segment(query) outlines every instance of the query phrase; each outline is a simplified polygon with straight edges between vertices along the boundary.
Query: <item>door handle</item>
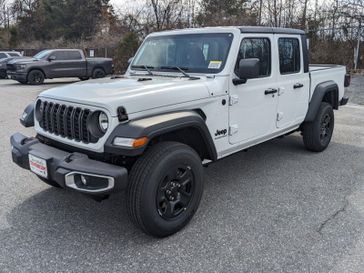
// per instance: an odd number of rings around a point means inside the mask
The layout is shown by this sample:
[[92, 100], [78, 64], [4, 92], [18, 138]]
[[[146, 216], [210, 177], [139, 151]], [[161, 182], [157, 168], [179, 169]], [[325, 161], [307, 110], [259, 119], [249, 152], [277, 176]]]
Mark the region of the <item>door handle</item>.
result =
[[273, 88], [268, 88], [270, 89], [265, 90], [265, 95], [273, 94], [278, 93], [278, 90]]
[[302, 88], [304, 85], [300, 83], [298, 83], [294, 85], [293, 88], [295, 89]]

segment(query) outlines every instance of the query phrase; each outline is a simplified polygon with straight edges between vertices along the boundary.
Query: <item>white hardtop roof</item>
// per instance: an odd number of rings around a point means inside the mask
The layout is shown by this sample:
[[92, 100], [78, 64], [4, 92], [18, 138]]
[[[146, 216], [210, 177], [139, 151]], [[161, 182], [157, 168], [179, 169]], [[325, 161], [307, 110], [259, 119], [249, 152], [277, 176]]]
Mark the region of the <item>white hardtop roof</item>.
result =
[[288, 34], [303, 35], [306, 33], [302, 30], [287, 28], [265, 27], [257, 26], [223, 26], [219, 27], [215, 27], [193, 28], [179, 29], [156, 32], [149, 35], [152, 36], [157, 36], [187, 34], [210, 33], [224, 33], [228, 32], [235, 33], [256, 33], [279, 34]]

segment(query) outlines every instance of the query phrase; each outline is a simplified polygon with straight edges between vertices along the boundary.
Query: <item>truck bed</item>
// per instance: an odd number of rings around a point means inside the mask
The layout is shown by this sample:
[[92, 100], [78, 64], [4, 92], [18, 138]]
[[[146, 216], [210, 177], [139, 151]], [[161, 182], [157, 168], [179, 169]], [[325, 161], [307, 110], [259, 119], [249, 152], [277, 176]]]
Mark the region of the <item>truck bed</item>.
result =
[[322, 82], [331, 81], [335, 82], [338, 85], [339, 89], [339, 100], [341, 100], [344, 95], [344, 83], [346, 72], [346, 67], [344, 66], [339, 65], [321, 64], [314, 64], [309, 66], [310, 80], [311, 81], [310, 88], [310, 97], [311, 97], [313, 93], [316, 86]]

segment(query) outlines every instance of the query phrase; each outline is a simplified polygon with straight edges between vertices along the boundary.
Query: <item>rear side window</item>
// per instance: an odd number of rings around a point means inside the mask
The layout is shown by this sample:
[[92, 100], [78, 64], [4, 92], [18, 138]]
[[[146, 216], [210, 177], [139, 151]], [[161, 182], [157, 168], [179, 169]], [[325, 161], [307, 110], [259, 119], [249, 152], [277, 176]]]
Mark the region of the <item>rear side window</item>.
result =
[[245, 38], [242, 42], [240, 48], [238, 58], [236, 65], [236, 72], [238, 69], [240, 60], [243, 59], [258, 58], [260, 61], [260, 77], [265, 77], [270, 76], [271, 72], [271, 49], [270, 40], [267, 38]]
[[280, 69], [280, 73], [283, 74], [289, 74], [296, 73], [300, 72], [301, 68], [300, 55], [300, 49], [299, 40], [296, 38], [279, 38], [278, 43], [279, 51]]
[[56, 61], [66, 60], [66, 52], [62, 51], [55, 51], [57, 52], [53, 52], [50, 56], [54, 56]]
[[0, 59], [5, 58], [7, 58], [7, 55], [4, 53], [0, 53]]
[[67, 55], [67, 60], [81, 60], [82, 58], [81, 53], [78, 51], [68, 51], [66, 57]]
[[17, 57], [22, 56], [20, 54], [16, 53], [8, 53], [9, 55], [13, 57]]

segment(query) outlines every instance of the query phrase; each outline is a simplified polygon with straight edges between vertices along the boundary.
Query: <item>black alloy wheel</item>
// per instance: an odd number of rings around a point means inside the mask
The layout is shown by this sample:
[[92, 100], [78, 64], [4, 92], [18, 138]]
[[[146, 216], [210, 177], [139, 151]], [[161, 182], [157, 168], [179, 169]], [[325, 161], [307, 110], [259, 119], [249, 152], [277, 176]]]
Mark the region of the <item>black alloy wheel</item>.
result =
[[177, 217], [187, 209], [193, 196], [195, 183], [194, 180], [194, 176], [190, 166], [186, 165], [180, 165], [171, 170], [168, 174], [167, 173], [159, 184], [158, 191], [156, 197], [156, 204], [158, 212], [160, 216], [166, 219], [173, 219]]
[[136, 162], [130, 171], [127, 192], [127, 204], [129, 216], [134, 223], [146, 233], [158, 237], [164, 237], [175, 233], [187, 225], [197, 210], [203, 193], [203, 170], [201, 158], [195, 150], [186, 144], [168, 141], [157, 143], [147, 149], [147, 150]]
[[104, 70], [100, 68], [96, 68], [93, 72], [93, 77], [94, 79], [101, 78], [105, 77], [106, 75], [106, 74]]
[[7, 74], [6, 70], [2, 70], [4, 69], [0, 70], [0, 79], [6, 79], [7, 78]]
[[306, 148], [311, 151], [318, 152], [325, 150], [328, 146], [331, 140], [333, 134], [334, 126], [334, 114], [332, 106], [326, 102], [322, 102], [319, 108], [314, 120], [310, 122], [305, 122], [302, 127], [303, 141]]
[[329, 137], [331, 138], [332, 131], [332, 127], [331, 118], [329, 114], [330, 113], [326, 113], [321, 120], [320, 135], [320, 140], [322, 144], [325, 144], [327, 142], [327, 138]]
[[45, 77], [42, 71], [38, 70], [32, 70], [28, 75], [28, 80], [29, 84], [34, 85], [39, 85], [43, 83], [45, 78]]

